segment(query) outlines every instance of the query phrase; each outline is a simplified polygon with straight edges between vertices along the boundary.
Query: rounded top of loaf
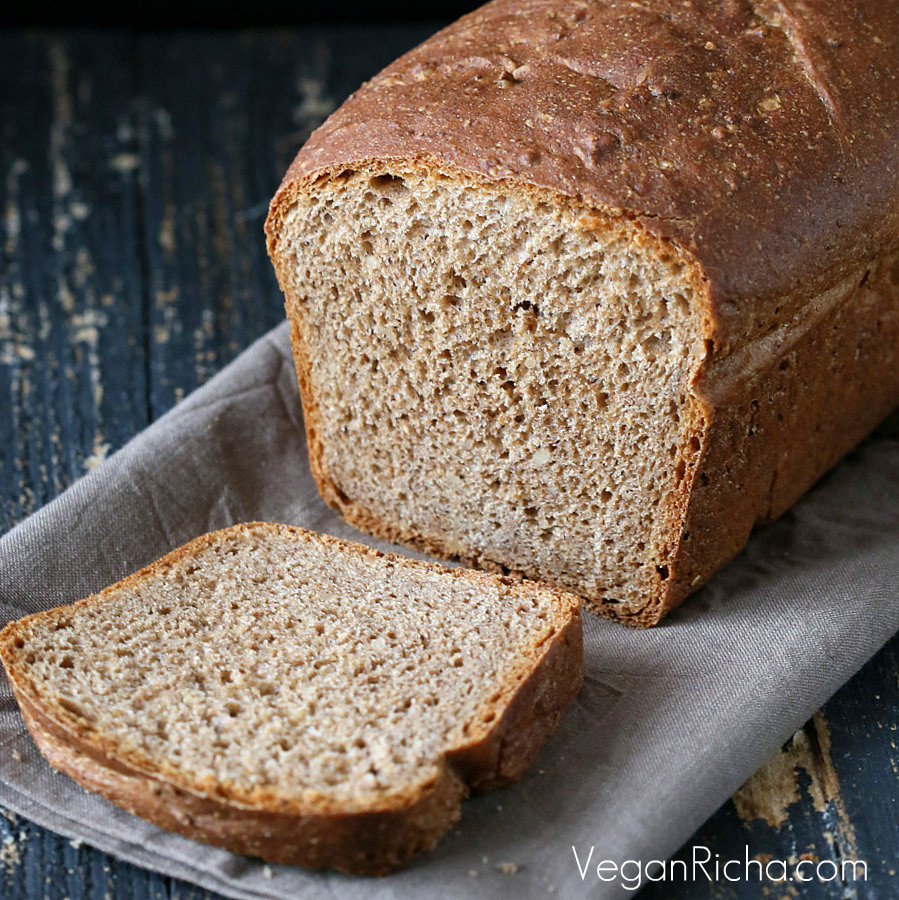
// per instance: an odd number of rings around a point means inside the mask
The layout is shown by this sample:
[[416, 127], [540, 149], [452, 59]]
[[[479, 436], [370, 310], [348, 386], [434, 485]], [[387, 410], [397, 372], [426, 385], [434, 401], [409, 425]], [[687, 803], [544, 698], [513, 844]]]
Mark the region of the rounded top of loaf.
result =
[[600, 211], [627, 215], [696, 256], [707, 276], [721, 335], [750, 331], [776, 298], [799, 294], [807, 298], [895, 240], [899, 218], [899, 86], [893, 69], [899, 56], [899, 5], [891, 0], [691, 0], [604, 0], [495, 0], [444, 29], [363, 85], [310, 139], [292, 165], [281, 188], [306, 184], [324, 173], [375, 161], [393, 161], [444, 174], [457, 170], [559, 193]]

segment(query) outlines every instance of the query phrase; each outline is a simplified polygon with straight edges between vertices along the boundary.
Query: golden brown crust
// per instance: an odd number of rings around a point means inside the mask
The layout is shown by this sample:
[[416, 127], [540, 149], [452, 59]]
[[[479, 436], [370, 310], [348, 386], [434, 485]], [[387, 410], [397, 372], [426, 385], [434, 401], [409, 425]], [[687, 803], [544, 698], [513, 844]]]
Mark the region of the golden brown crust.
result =
[[[42, 695], [19, 658], [27, 643], [28, 624], [38, 618], [65, 615], [66, 606], [11, 622], [0, 634], [0, 656], [30, 732], [50, 765], [120, 806], [168, 830], [227, 849], [268, 860], [316, 868], [327, 867], [354, 874], [386, 874], [407, 859], [431, 847], [459, 817], [461, 801], [471, 789], [486, 790], [520, 778], [579, 689], [582, 681], [582, 640], [577, 600], [543, 585], [537, 589], [554, 593], [560, 602], [554, 627], [530, 660], [511, 666], [482, 719], [472, 722], [464, 740], [436, 762], [436, 775], [425, 774], [420, 782], [378, 799], [338, 804], [324, 796], [285, 797], [267, 793], [242, 796], [234, 786], [200, 786], [175, 769], [157, 766], [95, 733]], [[396, 565], [423, 568], [463, 580], [491, 580], [514, 593], [525, 588], [512, 580], [416, 561], [286, 525], [251, 523], [223, 531], [259, 532], [277, 528], [299, 538], [337, 546], [343, 551], [386, 558]], [[97, 595], [80, 600], [77, 605], [99, 603], [108, 594], [128, 588], [207, 546], [222, 532], [201, 536]]]

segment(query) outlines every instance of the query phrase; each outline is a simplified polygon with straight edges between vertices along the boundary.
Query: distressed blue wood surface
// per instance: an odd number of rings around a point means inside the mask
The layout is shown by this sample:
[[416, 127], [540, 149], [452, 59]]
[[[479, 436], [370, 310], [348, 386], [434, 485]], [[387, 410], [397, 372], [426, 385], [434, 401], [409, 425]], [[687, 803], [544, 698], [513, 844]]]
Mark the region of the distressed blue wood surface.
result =
[[[301, 29], [290, 33], [208, 34], [0, 34], [0, 372], [0, 531], [5, 531], [127, 441], [282, 318], [281, 300], [265, 253], [262, 228], [267, 202], [296, 149], [316, 124], [358, 83], [434, 29], [418, 26]], [[894, 640], [687, 843], [703, 844], [723, 858], [761, 855], [772, 858], [865, 859], [870, 869], [867, 883], [806, 886], [739, 883], [668, 885], [649, 888], [642, 896], [656, 898], [899, 897], [899, 788], [899, 641]], [[211, 894], [70, 842], [11, 814], [0, 817], [0, 896], [7, 898], [206, 898]]]

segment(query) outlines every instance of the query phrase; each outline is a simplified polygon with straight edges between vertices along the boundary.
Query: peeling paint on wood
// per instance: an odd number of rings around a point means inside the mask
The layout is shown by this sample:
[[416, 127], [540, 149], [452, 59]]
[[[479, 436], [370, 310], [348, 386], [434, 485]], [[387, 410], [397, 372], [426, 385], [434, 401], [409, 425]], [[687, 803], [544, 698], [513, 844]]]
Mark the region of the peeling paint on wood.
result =
[[753, 819], [762, 819], [773, 827], [779, 827], [787, 820], [789, 807], [800, 800], [800, 775], [803, 771], [808, 777], [807, 790], [814, 809], [822, 814], [831, 810], [839, 822], [847, 850], [854, 850], [854, 835], [851, 823], [847, 816], [840, 792], [839, 780], [830, 755], [830, 734], [824, 714], [819, 711], [805, 728], [800, 731], [734, 794], [733, 801], [738, 815], [747, 822]]
[[759, 818], [772, 827], [780, 827], [786, 820], [788, 807], [799, 801], [798, 768], [812, 768], [809, 743], [805, 731], [799, 731], [782, 750], [778, 752], [734, 794], [733, 799], [738, 815], [746, 822]]

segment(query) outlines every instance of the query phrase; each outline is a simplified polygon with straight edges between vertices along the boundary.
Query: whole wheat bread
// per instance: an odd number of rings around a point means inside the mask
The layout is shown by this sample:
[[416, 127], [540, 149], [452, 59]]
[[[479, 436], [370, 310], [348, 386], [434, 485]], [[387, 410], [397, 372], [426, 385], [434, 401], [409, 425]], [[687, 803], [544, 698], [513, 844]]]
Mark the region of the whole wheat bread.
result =
[[0, 635], [0, 655], [28, 727], [49, 764], [115, 803], [169, 830], [262, 859], [360, 873], [384, 873], [432, 845], [459, 817], [461, 800], [471, 790], [490, 790], [520, 777], [581, 685], [583, 653], [577, 600], [536, 584], [417, 562], [283, 525], [249, 524], [205, 535], [95, 596], [9, 624]]
[[636, 625], [652, 625], [742, 548], [754, 524], [778, 516], [899, 402], [899, 3], [878, 0], [583, 2], [579, 0], [496, 0], [438, 33], [361, 87], [303, 146], [273, 200], [267, 224], [269, 249], [286, 298], [314, 474], [324, 498], [350, 522], [372, 533], [488, 568], [513, 570], [581, 594], [604, 614]]

